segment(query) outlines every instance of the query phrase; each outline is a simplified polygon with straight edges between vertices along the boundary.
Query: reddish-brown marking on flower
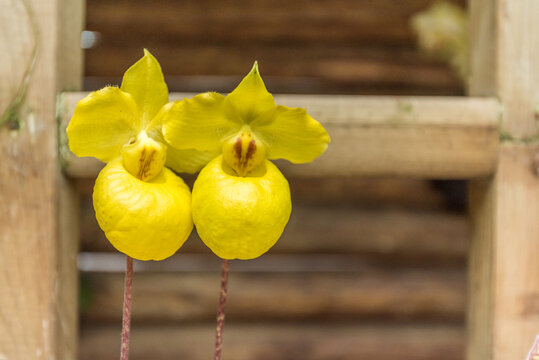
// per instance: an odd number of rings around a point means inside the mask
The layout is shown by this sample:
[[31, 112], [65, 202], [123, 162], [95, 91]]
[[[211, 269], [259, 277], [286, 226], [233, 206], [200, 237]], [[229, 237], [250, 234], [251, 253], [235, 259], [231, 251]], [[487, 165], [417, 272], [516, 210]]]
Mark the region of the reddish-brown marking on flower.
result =
[[239, 137], [238, 137], [234, 145], [234, 149], [236, 156], [236, 157], [238, 160], [241, 159], [242, 151], [242, 140], [241, 136]]
[[254, 154], [256, 151], [256, 143], [254, 139], [252, 139], [249, 143], [246, 155], [246, 161], [247, 161], [253, 158]]
[[139, 163], [140, 164], [139, 171], [137, 177], [142, 180], [143, 180], [148, 177], [148, 173], [150, 169], [151, 165], [151, 163], [156, 153], [156, 150], [152, 150], [148, 157], [147, 155], [146, 157], [146, 149], [143, 149], [140, 156]]
[[251, 139], [247, 145], [248, 146], [244, 146], [244, 138], [245, 134], [243, 133], [239, 136], [234, 144], [234, 148], [235, 158], [234, 164], [241, 176], [245, 175], [250, 166], [249, 162], [253, 157], [257, 149], [256, 143], [254, 139]]

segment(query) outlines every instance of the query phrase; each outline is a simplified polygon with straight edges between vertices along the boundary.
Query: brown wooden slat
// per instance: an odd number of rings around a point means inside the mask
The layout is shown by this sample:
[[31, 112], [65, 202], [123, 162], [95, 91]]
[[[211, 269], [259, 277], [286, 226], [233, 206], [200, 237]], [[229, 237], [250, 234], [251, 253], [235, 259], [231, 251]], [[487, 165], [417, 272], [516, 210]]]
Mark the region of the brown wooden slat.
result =
[[[434, 264], [405, 264], [397, 263], [395, 258], [391, 264], [381, 262], [368, 255], [354, 254], [280, 254], [267, 253], [258, 258], [247, 261], [234, 261], [234, 271], [252, 273], [256, 272], [281, 273], [344, 273], [359, 272], [376, 273], [379, 269], [438, 270], [452, 270], [464, 268], [466, 264], [446, 264], [438, 262]], [[212, 254], [192, 254], [180, 252], [167, 259], [159, 262], [147, 261], [137, 261], [134, 266], [136, 272], [205, 272], [221, 272], [221, 259]], [[78, 266], [80, 271], [93, 273], [98, 272], [112, 272], [125, 273], [125, 255], [119, 252], [111, 253], [81, 252], [78, 257]]]
[[[288, 324], [237, 324], [229, 323], [225, 325], [224, 338], [223, 360], [352, 360], [365, 359], [388, 360], [464, 360], [464, 332], [462, 326], [435, 325], [412, 325], [408, 326], [380, 325], [316, 323]], [[171, 327], [149, 326], [132, 328], [130, 360], [191, 360], [210, 359], [213, 351], [215, 329], [212, 323], [207, 325], [180, 325]], [[80, 345], [80, 360], [108, 360], [117, 358], [119, 349], [119, 322], [117, 326], [107, 326], [83, 327]]]
[[[389, 269], [374, 267], [362, 271], [325, 273], [317, 272], [286, 272], [278, 273], [233, 271], [239, 264], [232, 262], [226, 318], [232, 321], [241, 320], [259, 321], [321, 319], [396, 319], [404, 321], [433, 320], [444, 320], [460, 324], [464, 319], [466, 281], [464, 268], [435, 270]], [[150, 323], [170, 324], [185, 321], [212, 321], [215, 317], [220, 277], [219, 271], [211, 272], [183, 272], [175, 273], [151, 272], [136, 272], [133, 290], [133, 324]], [[90, 293], [87, 307], [82, 311], [83, 320], [88, 322], [119, 321], [121, 317], [124, 275], [120, 273], [83, 273], [83, 281]], [[182, 262], [182, 256], [175, 259]]]
[[[87, 28], [101, 33], [101, 42], [97, 47], [86, 52], [86, 75], [94, 77], [92, 89], [111, 82], [105, 78], [99, 81], [95, 77], [120, 77], [124, 70], [140, 57], [142, 47], [148, 47], [159, 58], [167, 76], [182, 75], [168, 84], [173, 91], [203, 91], [208, 89], [188, 75], [222, 75], [239, 77], [245, 73], [255, 59], [259, 60], [266, 78], [276, 77], [280, 80], [271, 81], [274, 91], [290, 93], [422, 94], [454, 95], [463, 93], [460, 81], [446, 65], [429, 60], [416, 50], [415, 37], [409, 23], [410, 16], [430, 6], [431, 0], [394, 1], [344, 0], [328, 3], [322, 0], [310, 1], [272, 1], [266, 0], [225, 2], [213, 0], [191, 1], [163, 1], [157, 5], [151, 1], [114, 1], [93, 0], [88, 3]], [[216, 90], [227, 91], [231, 89], [232, 82], [227, 82]], [[458, 0], [459, 5], [465, 5], [464, 1]]]
[[329, 178], [294, 178], [288, 179], [294, 204], [301, 203], [311, 205], [333, 206], [338, 205], [365, 206], [376, 209], [384, 208], [403, 209], [408, 209], [412, 211], [438, 211], [447, 208], [447, 201], [443, 193], [436, 189], [430, 181], [418, 179], [394, 178], [366, 178], [333, 177]]
[[[119, 46], [129, 43], [173, 41], [177, 44], [187, 41], [194, 42], [236, 43], [250, 41], [265, 43], [285, 42], [317, 45], [347, 41], [351, 43], [381, 43], [391, 44], [414, 43], [414, 37], [408, 20], [413, 14], [426, 8], [431, 4], [432, 0], [412, 0], [404, 2], [396, 2], [392, 0], [347, 0], [333, 1], [329, 4], [322, 0], [301, 0], [292, 2], [284, 0], [229, 1], [225, 2], [213, 0], [187, 1], [161, 1], [157, 7], [154, 1], [147, 0], [131, 1], [117, 1], [93, 0], [88, 2], [87, 27], [93, 30], [101, 31], [105, 37], [104, 41]], [[456, 2], [464, 5], [464, 0]], [[118, 32], [118, 27], [124, 31]]]
[[336, 82], [345, 89], [349, 86], [409, 87], [439, 89], [450, 91], [461, 87], [458, 78], [443, 64], [433, 62], [412, 50], [397, 50], [390, 48], [371, 48], [344, 46], [337, 46], [303, 48], [292, 45], [284, 45], [280, 44], [269, 47], [257, 45], [187, 44], [175, 47], [150, 43], [143, 43], [137, 46], [104, 46], [86, 51], [86, 76], [121, 76], [128, 67], [142, 56], [142, 48], [147, 47], [160, 62], [166, 75], [223, 75], [237, 77], [239, 81], [248, 71], [255, 60], [259, 61], [261, 71], [264, 77], [310, 78], [323, 84]]
[[[322, 78], [306, 77], [265, 76], [264, 81], [275, 93], [298, 94], [315, 94], [338, 95], [346, 94], [369, 95], [450, 96], [462, 96], [464, 90], [460, 87], [440, 87], [439, 83], [433, 82], [429, 85], [421, 85], [401, 83], [383, 83], [358, 81], [354, 82], [326, 81]], [[204, 92], [210, 89], [217, 92], [225, 93], [236, 87], [241, 78], [237, 76], [185, 75], [166, 75], [167, 84], [170, 91], [196, 93]], [[114, 76], [87, 76], [84, 80], [84, 89], [90, 91], [98, 90], [111, 84], [121, 84], [121, 74]]]

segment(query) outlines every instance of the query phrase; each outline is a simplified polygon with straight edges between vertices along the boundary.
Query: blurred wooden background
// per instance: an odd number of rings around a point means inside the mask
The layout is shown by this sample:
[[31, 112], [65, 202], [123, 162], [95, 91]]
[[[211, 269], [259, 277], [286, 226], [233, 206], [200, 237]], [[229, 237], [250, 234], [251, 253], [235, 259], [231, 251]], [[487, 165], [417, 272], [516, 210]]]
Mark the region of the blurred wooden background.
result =
[[[100, 45], [85, 52], [86, 88], [93, 89], [112, 83], [118, 83], [125, 69], [142, 56], [141, 48], [146, 47], [158, 58], [166, 75], [171, 91], [230, 91], [241, 77], [248, 72], [254, 60], [259, 60], [261, 71], [270, 89], [277, 93], [314, 93], [456, 95], [464, 93], [457, 76], [443, 64], [428, 59], [417, 51], [415, 37], [409, 23], [410, 17], [432, 4], [433, 0], [337, 0], [329, 2], [324, 0], [233, 0], [229, 1], [209, 0], [165, 0], [161, 1], [143, 0], [87, 0], [87, 29], [101, 34]], [[459, 4], [464, 5], [465, 0], [457, 0]]]
[[[469, 232], [461, 196], [424, 180], [328, 178], [322, 179], [290, 179], [294, 205], [292, 217], [283, 237], [269, 253], [254, 261], [232, 261], [223, 356], [225, 360], [317, 360], [342, 359], [463, 360], [466, 275], [466, 260]], [[417, 51], [409, 17], [433, 3], [429, 0], [339, 0], [330, 2], [318, 0], [195, 1], [87, 0], [87, 29], [100, 33], [99, 45], [86, 51], [86, 89], [95, 89], [108, 84], [119, 84], [123, 71], [141, 56], [145, 46], [160, 60], [171, 91], [230, 91], [251, 66], [258, 59], [269, 90], [276, 93], [308, 93], [454, 95], [463, 94], [463, 86], [447, 66], [429, 59]], [[193, 235], [178, 254], [165, 262], [135, 263], [132, 360], [211, 359], [218, 294], [220, 261]], [[78, 185], [83, 198], [81, 216], [81, 258], [82, 282], [80, 360], [114, 359], [118, 356], [124, 258], [115, 253], [97, 226], [91, 204], [92, 181], [80, 181]]]

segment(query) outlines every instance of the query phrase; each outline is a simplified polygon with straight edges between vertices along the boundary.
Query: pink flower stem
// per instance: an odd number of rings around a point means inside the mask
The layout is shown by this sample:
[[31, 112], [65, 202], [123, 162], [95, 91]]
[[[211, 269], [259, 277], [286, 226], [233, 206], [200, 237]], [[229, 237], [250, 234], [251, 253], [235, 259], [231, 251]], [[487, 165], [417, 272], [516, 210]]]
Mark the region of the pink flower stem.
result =
[[225, 308], [227, 296], [228, 277], [229, 271], [229, 260], [224, 259], [222, 265], [221, 286], [220, 293], [220, 297], [218, 310], [217, 321], [216, 333], [215, 352], [214, 360], [220, 360], [221, 358], [223, 329], [225, 317]]
[[126, 260], [125, 285], [124, 286], [123, 313], [122, 325], [121, 344], [121, 360], [128, 360], [129, 350], [130, 331], [131, 309], [132, 282], [133, 280], [133, 259], [127, 255]]

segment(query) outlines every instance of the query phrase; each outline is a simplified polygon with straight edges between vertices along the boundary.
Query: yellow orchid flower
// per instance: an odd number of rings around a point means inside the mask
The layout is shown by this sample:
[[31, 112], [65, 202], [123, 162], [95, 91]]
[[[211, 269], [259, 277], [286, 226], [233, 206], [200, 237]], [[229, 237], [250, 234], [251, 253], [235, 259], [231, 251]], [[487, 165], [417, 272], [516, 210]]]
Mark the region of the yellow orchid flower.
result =
[[275, 105], [273, 97], [267, 90], [255, 62], [251, 71], [227, 97], [217, 93], [206, 93], [172, 104], [162, 116], [163, 133], [167, 142], [178, 149], [194, 149], [212, 154], [216, 157], [201, 171], [194, 185], [192, 205], [194, 222], [201, 239], [215, 254], [224, 259], [250, 259], [260, 256], [275, 244], [287, 224], [291, 211], [290, 192], [288, 182], [277, 168], [268, 159], [286, 159], [294, 163], [304, 163], [312, 161], [326, 150], [330, 139], [325, 129], [302, 109]]
[[166, 145], [161, 132], [161, 119], [167, 108], [168, 92], [159, 63], [146, 49], [142, 58], [126, 71], [120, 88], [110, 86], [91, 93], [78, 103], [67, 130], [70, 150], [78, 156], [93, 156], [106, 163], [96, 180], [93, 195], [93, 201], [97, 219], [107, 238], [116, 249], [135, 259], [144, 260], [161, 260], [174, 254], [186, 240], [193, 228], [191, 213], [191, 194], [184, 181], [165, 166], [180, 172], [196, 172], [214, 155], [193, 150], [179, 150]]

